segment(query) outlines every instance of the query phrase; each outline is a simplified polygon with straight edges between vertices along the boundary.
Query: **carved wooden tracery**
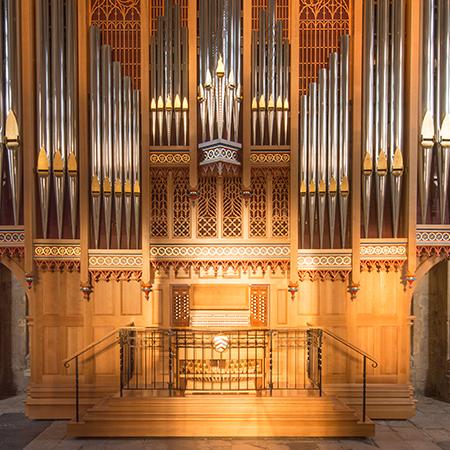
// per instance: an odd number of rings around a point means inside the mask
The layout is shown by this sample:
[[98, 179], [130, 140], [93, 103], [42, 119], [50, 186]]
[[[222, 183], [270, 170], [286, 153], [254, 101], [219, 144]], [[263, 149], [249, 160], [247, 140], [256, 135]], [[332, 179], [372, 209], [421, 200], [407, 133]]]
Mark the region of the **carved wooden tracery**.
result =
[[140, 84], [140, 50], [141, 46], [140, 35], [141, 27], [140, 8], [141, 4], [140, 0], [91, 0], [89, 17], [92, 25], [98, 26], [102, 32], [102, 42], [111, 46], [113, 55], [113, 60], [120, 61], [122, 64], [124, 74], [130, 77], [135, 88], [139, 88]]
[[305, 94], [310, 82], [315, 81], [319, 68], [325, 67], [328, 62], [330, 52], [339, 50], [339, 36], [350, 32], [350, 0], [331, 0], [327, 1], [307, 0], [301, 0], [299, 4], [299, 23], [300, 33], [299, 64], [300, 68], [299, 73], [299, 86], [300, 94]]

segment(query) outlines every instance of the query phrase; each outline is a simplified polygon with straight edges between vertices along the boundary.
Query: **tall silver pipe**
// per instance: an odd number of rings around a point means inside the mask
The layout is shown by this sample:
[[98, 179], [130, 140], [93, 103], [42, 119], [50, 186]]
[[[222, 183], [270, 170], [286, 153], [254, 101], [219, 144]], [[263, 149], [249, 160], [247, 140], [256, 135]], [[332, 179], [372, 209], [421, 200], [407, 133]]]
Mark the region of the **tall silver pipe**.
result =
[[111, 47], [107, 45], [102, 45], [101, 50], [101, 90], [102, 108], [101, 112], [102, 128], [102, 191], [103, 197], [106, 239], [106, 247], [110, 249], [111, 222], [112, 202], [113, 184], [114, 182], [112, 174], [112, 135], [111, 100], [111, 68], [112, 64], [111, 59]]
[[363, 181], [363, 193], [362, 197], [363, 203], [363, 213], [364, 235], [368, 237], [371, 200], [371, 192], [373, 168], [375, 154], [373, 129], [374, 123], [374, 70], [373, 66], [374, 56], [374, 4], [373, 0], [366, 0], [364, 3], [364, 37], [363, 74], [364, 78], [363, 89], [363, 153], [362, 157], [363, 163], [362, 169]]
[[326, 183], [327, 171], [327, 90], [328, 86], [327, 73], [327, 69], [320, 69], [318, 79], [318, 162], [318, 185], [319, 207], [318, 211], [319, 227], [319, 244], [320, 248], [323, 248], [324, 229], [325, 219], [325, 210], [327, 187]]
[[125, 216], [126, 238], [126, 248], [130, 248], [131, 230], [132, 198], [132, 180], [133, 176], [132, 171], [132, 110], [131, 112], [132, 104], [132, 98], [131, 81], [129, 77], [125, 76], [123, 80], [124, 101], [123, 105], [124, 125], [124, 165], [125, 187]]
[[76, 21], [76, 9], [75, 0], [67, 0], [66, 7], [66, 68], [67, 90], [66, 88], [67, 132], [66, 150], [69, 196], [72, 238], [76, 238], [78, 205], [78, 168], [77, 157], [78, 153], [77, 148], [77, 92], [75, 79], [76, 75], [77, 59], [76, 36]]
[[95, 248], [98, 248], [99, 244], [100, 219], [101, 191], [100, 183], [101, 173], [101, 143], [100, 100], [100, 33], [97, 27], [91, 26], [89, 31], [90, 47], [90, 78], [90, 108], [92, 128], [91, 137], [91, 192], [92, 208], [93, 230]]
[[315, 81], [309, 85], [308, 122], [308, 190], [309, 206], [308, 211], [309, 215], [310, 247], [314, 248], [314, 229], [315, 221], [316, 199], [318, 186], [317, 179], [317, 159], [318, 155], [317, 140], [317, 85]]
[[441, 0], [442, 16], [442, 28], [440, 48], [441, 54], [440, 60], [441, 66], [440, 70], [441, 94], [440, 108], [441, 116], [439, 139], [438, 153], [440, 165], [439, 184], [440, 212], [441, 223], [445, 223], [447, 211], [450, 162], [450, 67], [450, 7], [449, 0]]
[[300, 176], [300, 206], [301, 224], [300, 228], [301, 234], [301, 247], [305, 248], [305, 231], [306, 221], [307, 199], [308, 169], [308, 95], [302, 95], [300, 101]]
[[[36, 5], [35, 17], [36, 35], [36, 69], [37, 106], [38, 149], [37, 168], [42, 232], [45, 240], [47, 238], [48, 226], [48, 215], [50, 195], [50, 179], [51, 153], [50, 155], [51, 146], [50, 135], [51, 131], [49, 117], [50, 117], [49, 96], [50, 83], [49, 76], [50, 65], [49, 56], [49, 48], [50, 44], [49, 33], [49, 20], [48, 15], [49, 9], [48, 0], [37, 0]], [[1, 128], [4, 120], [0, 117]], [[1, 173], [1, 154], [0, 156], [0, 174]], [[4, 107], [0, 99], [0, 108]]]
[[339, 57], [337, 53], [333, 52], [330, 56], [329, 61], [329, 110], [328, 114], [329, 120], [329, 133], [328, 156], [327, 179], [327, 183], [329, 206], [330, 249], [334, 247], [335, 224], [338, 186], [337, 184], [338, 174], [338, 77]]
[[132, 148], [133, 182], [134, 218], [136, 247], [139, 248], [140, 218], [140, 154], [141, 150], [140, 145], [140, 95], [138, 90], [133, 90], [132, 107], [132, 136], [133, 134]]
[[12, 197], [14, 224], [18, 226], [20, 218], [21, 192], [21, 152], [19, 132], [20, 106], [19, 67], [20, 56], [18, 43], [19, 41], [19, 5], [17, 1], [13, 0], [3, 0], [3, 25], [4, 59], [3, 63], [4, 67], [4, 76], [3, 81], [5, 86], [4, 97], [4, 110], [6, 114], [5, 127], [5, 142], [8, 164], [9, 183]]
[[340, 48], [340, 86], [339, 90], [340, 94], [339, 121], [339, 177], [338, 184], [339, 194], [340, 216], [341, 244], [345, 249], [346, 241], [346, 236], [348, 209], [349, 187], [349, 36], [345, 35], [341, 37]]
[[57, 219], [58, 237], [62, 238], [65, 181], [65, 177], [64, 138], [63, 123], [61, 120], [63, 116], [61, 110], [62, 104], [62, 89], [63, 83], [61, 79], [61, 67], [63, 63], [61, 51], [61, 46], [63, 45], [62, 32], [62, 15], [60, 10], [62, 9], [62, 3], [57, 0], [51, 0], [51, 58], [52, 76], [51, 80], [53, 136], [52, 143], [53, 167], [52, 165]]
[[388, 99], [389, 91], [388, 89], [389, 75], [388, 71], [389, 67], [389, 0], [379, 0], [377, 7], [377, 42], [378, 46], [377, 57], [377, 81], [378, 87], [377, 94], [378, 116], [378, 145], [376, 148], [377, 155], [376, 170], [377, 219], [378, 237], [382, 236], [383, 229], [384, 209], [386, 189], [387, 161], [388, 149], [389, 145], [388, 138]]
[[419, 174], [418, 178], [419, 186], [419, 198], [422, 223], [426, 223], [431, 179], [432, 154], [435, 136], [434, 119], [434, 43], [435, 36], [434, 31], [434, 0], [423, 0], [422, 5], [422, 14], [423, 18], [422, 23], [423, 28], [422, 49], [422, 110], [421, 143], [422, 150], [418, 155]]
[[404, 87], [403, 77], [404, 69], [404, 42], [405, 20], [405, 5], [404, 0], [397, 0], [393, 5], [393, 18], [392, 22], [393, 26], [392, 30], [393, 48], [392, 47], [393, 60], [391, 66], [391, 75], [393, 79], [392, 108], [393, 117], [391, 121], [393, 124], [393, 142], [390, 151], [390, 175], [391, 181], [393, 236], [397, 237], [399, 225], [402, 175], [404, 170], [402, 151], [403, 153], [403, 109]]
[[124, 162], [123, 149], [123, 130], [124, 124], [122, 110], [122, 83], [121, 66], [120, 62], [115, 61], [113, 64], [113, 88], [112, 92], [113, 100], [113, 138], [114, 158], [113, 162], [114, 168], [114, 195], [115, 217], [115, 224], [116, 232], [117, 246], [119, 249], [121, 245], [122, 225], [123, 184], [123, 166]]

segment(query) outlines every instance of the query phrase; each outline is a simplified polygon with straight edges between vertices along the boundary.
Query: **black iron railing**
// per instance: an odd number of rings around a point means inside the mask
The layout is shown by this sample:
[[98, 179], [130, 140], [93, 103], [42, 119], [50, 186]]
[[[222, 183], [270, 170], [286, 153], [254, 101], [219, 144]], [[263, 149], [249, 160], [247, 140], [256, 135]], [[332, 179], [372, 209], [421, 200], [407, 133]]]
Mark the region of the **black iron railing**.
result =
[[79, 422], [79, 359], [87, 351], [109, 338], [113, 338], [115, 343], [119, 343], [120, 375], [119, 389], [121, 397], [125, 391], [154, 391], [161, 395], [178, 396], [186, 393], [243, 392], [254, 392], [260, 395], [272, 395], [277, 391], [298, 390], [315, 390], [321, 397], [323, 390], [323, 364], [324, 346], [342, 345], [362, 359], [362, 420], [366, 421], [367, 361], [377, 368], [377, 363], [372, 357], [333, 333], [320, 328], [296, 329], [223, 329], [138, 328], [132, 326], [118, 329], [64, 361], [66, 368], [75, 360], [75, 391], [76, 421]]

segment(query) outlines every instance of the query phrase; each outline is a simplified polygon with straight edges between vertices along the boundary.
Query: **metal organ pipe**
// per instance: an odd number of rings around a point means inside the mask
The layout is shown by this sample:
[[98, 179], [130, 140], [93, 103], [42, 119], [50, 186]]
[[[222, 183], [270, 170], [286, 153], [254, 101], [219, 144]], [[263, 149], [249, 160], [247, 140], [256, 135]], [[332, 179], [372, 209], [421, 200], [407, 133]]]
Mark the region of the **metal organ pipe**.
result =
[[139, 118], [140, 112], [140, 92], [137, 90], [133, 90], [132, 107], [132, 146], [133, 184], [133, 200], [134, 214], [135, 234], [136, 246], [139, 247], [140, 217], [140, 122]]
[[363, 180], [363, 202], [364, 234], [368, 237], [371, 199], [371, 181], [373, 172], [375, 171], [378, 237], [382, 237], [384, 229], [384, 210], [388, 178], [390, 182], [390, 191], [392, 202], [392, 233], [395, 238], [398, 233], [399, 225], [402, 178], [404, 168], [402, 151], [403, 141], [403, 99], [405, 4], [404, 0], [378, 0], [376, 8], [372, 0], [365, 1], [364, 26], [364, 85], [363, 108], [363, 156], [362, 172]]
[[375, 57], [374, 52], [375, 45], [374, 38], [374, 4], [373, 0], [366, 0], [364, 3], [364, 44], [363, 75], [364, 79], [363, 86], [363, 140], [362, 157], [363, 165], [362, 169], [363, 179], [362, 189], [364, 234], [367, 238], [369, 231], [369, 224], [371, 201], [371, 192], [373, 168], [373, 163], [375, 155], [374, 146], [374, 135], [373, 131], [374, 121], [374, 67], [373, 62]]
[[301, 245], [303, 249], [305, 245], [305, 229], [306, 221], [307, 199], [308, 169], [308, 95], [302, 95], [300, 99], [300, 143], [299, 147], [300, 153], [300, 208], [301, 224], [300, 228], [301, 236]]
[[329, 60], [329, 110], [328, 117], [329, 129], [328, 133], [329, 139], [327, 158], [328, 162], [327, 166], [327, 189], [329, 205], [330, 248], [334, 247], [334, 235], [338, 185], [337, 187], [338, 171], [338, 76], [339, 58], [337, 53], [331, 53]]
[[308, 147], [309, 151], [308, 158], [308, 193], [309, 203], [308, 207], [310, 236], [310, 247], [313, 248], [314, 244], [314, 231], [316, 203], [316, 197], [318, 184], [317, 183], [317, 103], [317, 82], [312, 82], [309, 86], [308, 137]]
[[[95, 246], [99, 247], [100, 223], [100, 211], [102, 202], [105, 216], [105, 224], [106, 246], [109, 247], [112, 223], [112, 207], [114, 203], [116, 241], [118, 248], [123, 247], [129, 248], [131, 244], [131, 227], [134, 222], [137, 244], [139, 235], [140, 215], [140, 114], [139, 91], [132, 90], [131, 79], [127, 76], [122, 76], [122, 64], [117, 61], [112, 62], [111, 47], [100, 44], [100, 31], [96, 26], [90, 26], [90, 63], [91, 121], [93, 125], [91, 137], [91, 192]], [[125, 242], [122, 241], [122, 212], [125, 211]]]
[[67, 99], [66, 104], [67, 132], [66, 151], [68, 180], [69, 198], [72, 238], [76, 238], [78, 203], [78, 168], [77, 159], [78, 155], [77, 136], [77, 97], [76, 71], [77, 63], [77, 52], [75, 28], [76, 24], [76, 7], [75, 0], [67, 0], [66, 7], [66, 65], [66, 76], [67, 80], [66, 97]]
[[92, 126], [91, 131], [91, 147], [90, 151], [91, 161], [91, 198], [92, 204], [93, 226], [94, 244], [97, 249], [99, 245], [100, 221], [100, 209], [101, 201], [100, 197], [101, 191], [101, 134], [100, 111], [100, 33], [99, 29], [95, 27], [90, 27], [90, 74], [89, 78], [90, 86], [90, 106], [91, 122]]
[[[259, 31], [254, 32], [252, 43], [252, 70], [254, 74], [252, 81], [252, 117], [253, 145], [266, 145], [266, 135], [265, 131], [267, 127], [267, 145], [273, 145], [276, 141], [277, 145], [288, 144], [288, 116], [289, 104], [288, 97], [289, 75], [289, 44], [283, 37], [283, 31], [282, 22], [275, 19], [275, 0], [269, 0], [267, 10], [261, 10], [259, 16]], [[259, 136], [256, 132], [259, 127]]]
[[[49, 7], [48, 0], [38, 0], [36, 3], [35, 17], [36, 21], [36, 67], [37, 108], [38, 152], [37, 164], [38, 184], [42, 230], [44, 239], [47, 239], [48, 221], [48, 215], [50, 192], [50, 187], [49, 170], [51, 163], [51, 156], [50, 152], [51, 146], [50, 123], [49, 119], [50, 115], [50, 86], [49, 73], [50, 67], [49, 48], [50, 44], [49, 33], [49, 20], [48, 15]], [[4, 122], [0, 118], [0, 123]]]
[[393, 140], [391, 143], [389, 154], [389, 168], [391, 183], [392, 209], [393, 236], [397, 238], [399, 223], [399, 215], [401, 191], [401, 182], [403, 171], [403, 158], [402, 154], [403, 148], [403, 99], [404, 85], [403, 81], [404, 61], [404, 49], [405, 13], [404, 0], [398, 0], [393, 3], [392, 37], [391, 52], [392, 56], [391, 71], [392, 85], [393, 89], [391, 102], [392, 106], [391, 121]]
[[[152, 95], [150, 107], [151, 113], [153, 145], [187, 145], [188, 94], [187, 89], [188, 66], [187, 35], [186, 27], [181, 27], [181, 15], [179, 5], [175, 5], [173, 0], [164, 0], [164, 15], [159, 17], [157, 21], [157, 30], [154, 36], [150, 47], [151, 53], [151, 89]], [[201, 74], [203, 75], [201, 68], [204, 64], [203, 54], [199, 64]], [[200, 29], [204, 29], [205, 23], [200, 18]], [[204, 112], [201, 107], [200, 116], [204, 116]], [[203, 93], [199, 93], [199, 99], [203, 97]]]
[[339, 171], [338, 188], [339, 194], [340, 216], [341, 245], [344, 249], [346, 245], [346, 236], [348, 209], [349, 185], [349, 35], [341, 36], [340, 51], [339, 96]]
[[[20, 109], [20, 89], [19, 85], [20, 61], [20, 55], [18, 51], [19, 23], [19, 3], [15, 0], [5, 0], [1, 3], [2, 37], [1, 44], [2, 48], [3, 64], [2, 68], [3, 72], [1, 90], [2, 88], [2, 101], [3, 107], [2, 116], [2, 130], [0, 146], [6, 148], [6, 153], [8, 165], [8, 180], [12, 198], [13, 208], [13, 218], [15, 226], [19, 224], [20, 216], [21, 194], [21, 165], [22, 157], [20, 143], [19, 127]], [[0, 153], [1, 162], [0, 166], [3, 170], [3, 149]]]
[[314, 248], [314, 234], [316, 218], [316, 202], [319, 234], [319, 247], [324, 248], [326, 207], [328, 204], [328, 230], [330, 247], [334, 248], [335, 225], [339, 200], [341, 246], [345, 247], [345, 240], [347, 223], [349, 188], [349, 58], [349, 36], [345, 35], [340, 38], [340, 56], [337, 52], [330, 53], [328, 68], [319, 69], [317, 82], [310, 83], [307, 94], [300, 98], [300, 139], [299, 143], [300, 175], [300, 208], [301, 218], [300, 231], [302, 248], [305, 244], [306, 210], [308, 210], [310, 248]]
[[327, 166], [327, 85], [328, 87], [327, 73], [327, 69], [319, 69], [318, 84], [318, 198], [319, 202], [318, 209], [319, 231], [319, 240], [320, 248], [323, 248], [324, 229], [325, 217], [325, 208], [327, 185], [326, 186]]
[[122, 215], [123, 193], [123, 162], [124, 158], [123, 151], [123, 123], [122, 104], [123, 100], [122, 89], [122, 83], [121, 64], [116, 61], [113, 64], [113, 90], [112, 94], [113, 100], [113, 124], [114, 172], [114, 196], [115, 218], [117, 246], [119, 249], [121, 245]]

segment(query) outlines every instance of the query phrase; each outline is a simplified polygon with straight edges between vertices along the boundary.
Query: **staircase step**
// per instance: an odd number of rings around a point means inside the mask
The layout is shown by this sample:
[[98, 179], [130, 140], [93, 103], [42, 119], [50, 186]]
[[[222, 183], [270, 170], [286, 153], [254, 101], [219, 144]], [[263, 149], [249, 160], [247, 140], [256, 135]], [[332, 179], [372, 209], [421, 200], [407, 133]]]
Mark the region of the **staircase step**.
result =
[[203, 395], [180, 397], [123, 397], [113, 396], [103, 399], [93, 407], [89, 408], [79, 423], [72, 422], [68, 424], [68, 433], [72, 436], [109, 437], [142, 436], [152, 436], [179, 437], [183, 436], [226, 437], [315, 436], [319, 437], [370, 436], [374, 434], [374, 424], [369, 421], [361, 423], [355, 412], [334, 397], [326, 396], [261, 397], [248, 395]]

